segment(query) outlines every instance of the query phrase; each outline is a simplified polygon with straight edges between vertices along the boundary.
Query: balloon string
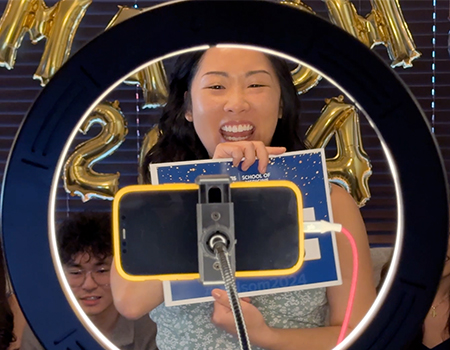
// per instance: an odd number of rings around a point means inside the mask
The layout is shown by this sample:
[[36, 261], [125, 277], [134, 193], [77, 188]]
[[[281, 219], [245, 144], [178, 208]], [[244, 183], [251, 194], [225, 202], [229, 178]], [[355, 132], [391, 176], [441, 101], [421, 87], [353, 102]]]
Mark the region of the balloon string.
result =
[[137, 138], [136, 142], [137, 152], [137, 164], [139, 168], [140, 156], [140, 147], [141, 149], [140, 140], [140, 113], [139, 100], [139, 96], [140, 84], [136, 85], [135, 97], [136, 111], [136, 134]]
[[432, 45], [432, 81], [431, 100], [432, 98], [431, 105], [431, 114], [432, 112], [431, 121], [431, 131], [434, 135], [435, 131], [435, 105], [436, 101], [435, 96], [435, 91], [436, 85], [435, 86], [436, 72], [436, 58], [435, 60], [436, 54], [436, 15], [437, 17], [436, 10], [436, 2], [437, 1], [433, 0], [433, 24], [432, 28], [433, 32]]
[[69, 217], [70, 207], [69, 193], [66, 192], [66, 215], [67, 219]]

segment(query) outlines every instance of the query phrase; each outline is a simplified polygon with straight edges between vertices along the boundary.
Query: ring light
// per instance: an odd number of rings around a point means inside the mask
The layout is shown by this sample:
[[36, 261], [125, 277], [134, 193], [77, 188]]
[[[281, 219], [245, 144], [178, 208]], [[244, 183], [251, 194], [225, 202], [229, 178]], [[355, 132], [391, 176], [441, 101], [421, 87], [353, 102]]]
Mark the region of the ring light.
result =
[[33, 104], [17, 136], [10, 155], [2, 190], [2, 222], [4, 249], [13, 285], [24, 313], [46, 349], [102, 349], [102, 347], [74, 313], [62, 289], [52, 259], [52, 250], [49, 244], [49, 227], [53, 225], [49, 211], [52, 184], [62, 151], [82, 115], [98, 101], [110, 87], [147, 62], [187, 48], [223, 43], [255, 46], [277, 51], [306, 63], [333, 81], [355, 101], [375, 125], [387, 153], [396, 185], [399, 221], [394, 259], [398, 272], [390, 271], [388, 280], [372, 308], [357, 328], [337, 349], [349, 345], [351, 349], [400, 349], [420, 326], [430, 306], [440, 278], [447, 246], [448, 219], [447, 182], [437, 144], [430, 131], [423, 113], [412, 95], [395, 73], [364, 45], [337, 27], [307, 12], [269, 2], [251, 1], [192, 1], [160, 5], [109, 29], [89, 43], [77, 53], [58, 71]]

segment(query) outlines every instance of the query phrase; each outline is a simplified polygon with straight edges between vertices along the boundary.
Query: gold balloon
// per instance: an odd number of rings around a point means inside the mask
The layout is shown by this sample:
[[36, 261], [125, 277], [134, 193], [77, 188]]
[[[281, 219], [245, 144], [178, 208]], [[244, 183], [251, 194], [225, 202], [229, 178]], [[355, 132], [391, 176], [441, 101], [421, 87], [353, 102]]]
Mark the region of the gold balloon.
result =
[[28, 32], [33, 43], [38, 43], [43, 37], [47, 39], [43, 55], [33, 78], [41, 81], [41, 85], [45, 86], [53, 75], [69, 57], [74, 36], [83, 17], [92, 0], [61, 0], [49, 9], [43, 0], [9, 0], [0, 21], [0, 66], [12, 69], [15, 63], [16, 55], [24, 36]]
[[99, 161], [110, 155], [122, 144], [128, 132], [126, 120], [120, 110], [118, 100], [113, 103], [107, 102], [99, 104], [88, 118], [82, 124], [79, 131], [86, 134], [92, 125], [97, 123], [101, 125], [102, 129], [97, 136], [77, 146], [65, 163], [63, 177], [65, 190], [72, 195], [79, 195], [84, 203], [92, 198], [98, 198], [112, 200], [118, 189], [120, 173], [111, 174], [97, 173], [91, 168]]
[[167, 102], [168, 96], [168, 81], [163, 63], [160, 61], [149, 66], [126, 79], [124, 83], [131, 85], [139, 85], [143, 91], [144, 103], [143, 108], [156, 108], [164, 106]]
[[[160, 61], [152, 64], [127, 78], [124, 83], [131, 85], [139, 85], [143, 91], [144, 101], [143, 108], [155, 108], [163, 106], [166, 104], [168, 97], [168, 82], [167, 77], [163, 63]], [[119, 10], [110, 22], [106, 28], [106, 30], [115, 25], [146, 10], [144, 9], [136, 9], [123, 6], [119, 6]]]
[[335, 135], [337, 151], [335, 158], [327, 159], [327, 167], [329, 175], [331, 181], [339, 184], [346, 188], [361, 208], [370, 198], [370, 192], [368, 184], [368, 179], [372, 173], [370, 161], [363, 147], [360, 132], [358, 115], [355, 106], [343, 103], [343, 95], [337, 98], [327, 99], [321, 115], [317, 121], [309, 128], [306, 134], [305, 142], [308, 148], [321, 148], [326, 146], [333, 135]]
[[[294, 84], [299, 95], [303, 94], [307, 92], [311, 89], [318, 85], [319, 82], [322, 78], [318, 73], [311, 69], [305, 66], [300, 65], [291, 72]], [[300, 10], [306, 11], [315, 14], [311, 7], [310, 7], [305, 4], [300, 0], [283, 0], [279, 3], [286, 5], [291, 6]]]
[[[141, 170], [146, 156], [154, 145], [155, 145], [158, 140], [160, 134], [159, 129], [156, 125], [145, 135], [141, 148], [140, 152], [139, 161], [139, 167]], [[147, 181], [144, 181], [143, 175], [144, 174], [140, 173], [138, 179], [138, 183], [140, 184], [147, 183]]]
[[299, 95], [303, 94], [307, 92], [313, 88], [318, 85], [318, 84], [322, 78], [318, 73], [311, 69], [304, 66], [300, 65], [291, 72], [294, 85]]
[[330, 20], [337, 25], [353, 35], [370, 48], [382, 44], [386, 47], [391, 61], [391, 67], [403, 66], [405, 68], [412, 67], [412, 61], [420, 57], [421, 53], [417, 50], [407, 24], [405, 20], [398, 0], [371, 0], [372, 6], [372, 11], [364, 18], [358, 14], [354, 5], [348, 0], [324, 0], [328, 8]]

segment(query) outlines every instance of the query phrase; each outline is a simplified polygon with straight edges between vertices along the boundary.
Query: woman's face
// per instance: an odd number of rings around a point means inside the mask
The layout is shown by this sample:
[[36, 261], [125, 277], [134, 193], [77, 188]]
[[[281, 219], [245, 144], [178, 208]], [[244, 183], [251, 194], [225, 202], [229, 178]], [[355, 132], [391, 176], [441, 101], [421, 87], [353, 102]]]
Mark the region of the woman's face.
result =
[[229, 48], [211, 48], [204, 53], [191, 85], [190, 94], [191, 102], [185, 116], [187, 120], [193, 122], [197, 134], [211, 157], [219, 143], [238, 141], [262, 141], [266, 146], [270, 145], [278, 120], [281, 116], [281, 93], [279, 81], [270, 61], [262, 52], [252, 50]]

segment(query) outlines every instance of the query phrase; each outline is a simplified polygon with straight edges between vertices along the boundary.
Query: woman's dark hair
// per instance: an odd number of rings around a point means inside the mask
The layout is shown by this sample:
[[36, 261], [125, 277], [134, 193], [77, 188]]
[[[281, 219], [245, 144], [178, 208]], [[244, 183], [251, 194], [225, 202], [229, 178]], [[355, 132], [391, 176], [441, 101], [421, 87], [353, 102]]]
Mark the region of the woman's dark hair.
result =
[[60, 256], [63, 264], [69, 264], [78, 253], [87, 253], [92, 257], [102, 260], [112, 255], [112, 237], [111, 218], [110, 213], [104, 212], [81, 212], [73, 214], [67, 218], [60, 224], [57, 235]]
[[[163, 110], [158, 126], [159, 132], [159, 137], [157, 142], [148, 153], [142, 163], [141, 174], [145, 182], [150, 182], [148, 167], [150, 163], [204, 159], [208, 159], [209, 155], [196, 133], [193, 124], [185, 119], [185, 114], [187, 107], [185, 93], [189, 91], [192, 80], [196, 73], [204, 51], [197, 51], [190, 53], [184, 54], [179, 57], [174, 65], [169, 88], [169, 95], [167, 103]], [[285, 61], [272, 55], [267, 55], [277, 75], [281, 87], [282, 117], [278, 122], [271, 144], [273, 146], [285, 146], [288, 152], [305, 148], [299, 132], [299, 121], [300, 103], [292, 79], [291, 73]]]
[[8, 298], [10, 292], [9, 290], [7, 294], [7, 277], [4, 257], [3, 252], [0, 247], [0, 316], [0, 350], [5, 350], [9, 347], [10, 343], [14, 342], [15, 338], [13, 333], [14, 325], [14, 318], [13, 313], [10, 306]]

